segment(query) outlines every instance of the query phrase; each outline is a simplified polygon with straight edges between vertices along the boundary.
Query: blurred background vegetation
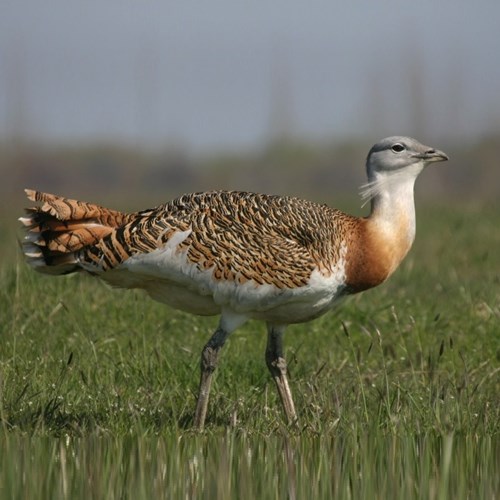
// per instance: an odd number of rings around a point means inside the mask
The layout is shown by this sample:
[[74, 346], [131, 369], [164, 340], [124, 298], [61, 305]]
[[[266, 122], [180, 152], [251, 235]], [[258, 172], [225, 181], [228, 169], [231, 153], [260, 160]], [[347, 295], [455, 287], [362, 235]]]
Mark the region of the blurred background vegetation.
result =
[[[370, 142], [366, 139], [342, 142], [318, 143], [295, 140], [271, 143], [258, 150], [241, 152], [224, 152], [197, 157], [182, 149], [148, 150], [115, 144], [78, 146], [72, 145], [50, 146], [21, 143], [14, 147], [4, 143], [0, 151], [0, 173], [7, 182], [0, 183], [0, 195], [7, 208], [14, 198], [23, 199], [22, 189], [27, 187], [103, 203], [117, 202], [130, 205], [124, 208], [141, 208], [141, 203], [161, 203], [184, 192], [213, 189], [235, 189], [294, 195], [312, 198], [324, 202], [355, 197], [358, 187], [366, 181], [363, 165]], [[500, 197], [500, 135], [458, 143], [450, 141], [436, 145], [451, 155], [451, 163], [439, 166], [418, 180], [418, 199], [465, 202], [495, 202]]]

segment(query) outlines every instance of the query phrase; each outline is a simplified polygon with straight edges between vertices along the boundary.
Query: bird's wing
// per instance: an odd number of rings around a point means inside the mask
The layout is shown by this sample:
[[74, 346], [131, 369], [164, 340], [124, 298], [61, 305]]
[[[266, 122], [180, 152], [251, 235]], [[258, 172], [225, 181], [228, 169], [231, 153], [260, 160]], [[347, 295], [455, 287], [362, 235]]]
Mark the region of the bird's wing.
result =
[[78, 257], [83, 267], [91, 271], [95, 269], [99, 274], [114, 269], [126, 269], [159, 278], [174, 279], [181, 274], [188, 275], [195, 280], [197, 275], [209, 271], [215, 281], [253, 282], [260, 284], [272, 284], [279, 288], [293, 288], [306, 285], [314, 268], [321, 267], [318, 262], [328, 250], [321, 241], [324, 230], [322, 207], [297, 199], [236, 192], [212, 192], [186, 195], [158, 208], [137, 213], [131, 221], [117, 228], [95, 244], [80, 250]]

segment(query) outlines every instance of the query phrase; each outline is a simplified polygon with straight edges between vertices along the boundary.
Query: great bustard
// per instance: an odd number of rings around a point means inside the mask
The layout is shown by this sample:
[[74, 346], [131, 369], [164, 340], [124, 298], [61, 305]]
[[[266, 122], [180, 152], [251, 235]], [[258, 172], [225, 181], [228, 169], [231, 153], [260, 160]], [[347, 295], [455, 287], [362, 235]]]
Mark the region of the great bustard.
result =
[[194, 422], [199, 429], [204, 426], [212, 377], [223, 345], [230, 333], [251, 318], [267, 322], [268, 336], [265, 359], [276, 384], [288, 421], [295, 421], [296, 413], [288, 382], [282, 344], [283, 331], [288, 324], [306, 322], [327, 312], [343, 296], [360, 292], [383, 282], [392, 274], [411, 247], [415, 233], [415, 217], [413, 191], [415, 179], [428, 164], [449, 159], [443, 152], [428, 147], [409, 137], [389, 137], [374, 145], [368, 155], [366, 165], [368, 182], [363, 188], [362, 196], [371, 202], [371, 212], [367, 218], [357, 218], [330, 207], [295, 198], [240, 192], [220, 191], [188, 194], [156, 208], [129, 214], [107, 209], [93, 204], [63, 198], [27, 189], [28, 199], [42, 203], [41, 207], [27, 209], [27, 216], [20, 219], [26, 231], [23, 249], [28, 262], [35, 270], [53, 275], [86, 271], [117, 287], [144, 289], [152, 298], [176, 308], [198, 315], [220, 315], [220, 323], [201, 353], [201, 377]]

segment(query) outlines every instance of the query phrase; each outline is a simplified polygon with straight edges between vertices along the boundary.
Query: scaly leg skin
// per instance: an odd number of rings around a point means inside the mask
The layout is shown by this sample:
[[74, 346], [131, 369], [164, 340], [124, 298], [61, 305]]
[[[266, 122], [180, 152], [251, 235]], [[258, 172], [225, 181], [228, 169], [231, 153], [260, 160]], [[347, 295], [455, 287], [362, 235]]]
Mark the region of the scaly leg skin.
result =
[[219, 327], [204, 347], [201, 356], [201, 375], [199, 388], [199, 392], [194, 419], [194, 427], [201, 431], [204, 427], [207, 410], [212, 377], [218, 363], [219, 353], [227, 338], [230, 333]]
[[286, 362], [283, 355], [282, 337], [285, 327], [272, 325], [268, 325], [268, 339], [266, 349], [266, 362], [269, 370], [276, 384], [278, 391], [288, 422], [292, 423], [296, 421], [297, 417], [287, 377], [287, 373]]

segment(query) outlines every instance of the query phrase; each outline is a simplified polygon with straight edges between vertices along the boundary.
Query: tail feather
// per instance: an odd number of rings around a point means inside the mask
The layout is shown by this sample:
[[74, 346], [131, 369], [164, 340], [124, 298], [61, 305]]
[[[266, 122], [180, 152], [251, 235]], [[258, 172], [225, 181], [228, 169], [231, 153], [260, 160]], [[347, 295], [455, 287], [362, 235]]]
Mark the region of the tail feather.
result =
[[50, 194], [27, 189], [25, 191], [29, 200], [42, 203], [42, 206], [26, 209], [26, 216], [19, 219], [23, 226], [26, 233], [22, 246], [23, 252], [28, 263], [37, 271], [50, 274], [65, 274], [80, 270], [78, 252], [84, 248], [95, 244], [109, 234], [116, 228], [128, 222], [130, 215], [93, 204], [60, 197]]

